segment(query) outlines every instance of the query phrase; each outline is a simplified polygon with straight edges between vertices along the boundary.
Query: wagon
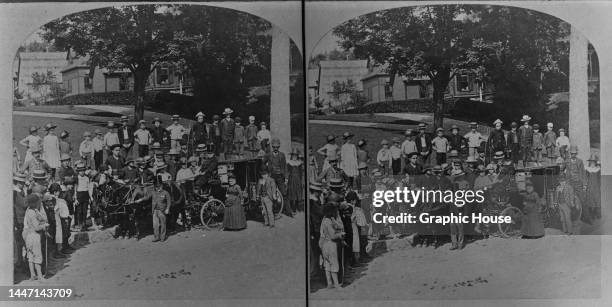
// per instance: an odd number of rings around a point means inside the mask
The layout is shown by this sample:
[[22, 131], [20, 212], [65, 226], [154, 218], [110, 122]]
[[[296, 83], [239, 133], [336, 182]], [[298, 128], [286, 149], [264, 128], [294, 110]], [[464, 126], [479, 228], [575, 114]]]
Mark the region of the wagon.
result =
[[[218, 162], [216, 173], [204, 184], [198, 186], [198, 180], [189, 181], [184, 184], [187, 198], [186, 200], [187, 226], [190, 227], [194, 225], [193, 220], [193, 216], [199, 216], [199, 221], [204, 228], [211, 229], [216, 229], [222, 226], [224, 209], [225, 193], [228, 186], [228, 175], [230, 172], [235, 174], [236, 182], [244, 192], [243, 201], [247, 216], [256, 217], [261, 216], [261, 202], [257, 195], [257, 185], [260, 179], [260, 172], [262, 164], [262, 158], [251, 158], [249, 159], [239, 159], [225, 160]], [[274, 203], [274, 209], [275, 219], [279, 219], [284, 205], [282, 193], [277, 189], [276, 193], [279, 200]]]

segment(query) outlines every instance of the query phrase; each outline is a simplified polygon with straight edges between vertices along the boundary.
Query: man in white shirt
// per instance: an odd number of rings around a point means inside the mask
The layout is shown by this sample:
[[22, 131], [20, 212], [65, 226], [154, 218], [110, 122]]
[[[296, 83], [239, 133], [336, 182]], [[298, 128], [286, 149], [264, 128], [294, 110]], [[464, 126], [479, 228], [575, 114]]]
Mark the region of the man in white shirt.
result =
[[109, 129], [108, 131], [104, 136], [103, 142], [105, 151], [106, 152], [106, 156], [109, 157], [112, 155], [111, 148], [114, 145], [120, 144], [119, 136], [118, 135], [117, 128], [114, 123], [115, 122], [109, 121], [107, 127]]
[[175, 149], [177, 151], [181, 150], [180, 149], [180, 142], [183, 136], [186, 132], [187, 130], [180, 124], [179, 123], [179, 119], [180, 119], [179, 115], [173, 115], [172, 118], [173, 123], [165, 129], [170, 132], [171, 145], [171, 149]]
[[146, 120], [139, 120], [139, 129], [135, 131], [134, 135], [135, 143], [138, 144], [138, 157], [143, 157], [148, 155], [149, 147], [152, 141], [152, 137], [150, 131], [146, 127]]
[[407, 159], [408, 155], [414, 152], [418, 152], [417, 145], [416, 147], [416, 143], [414, 140], [414, 135], [412, 130], [408, 129], [405, 133], [405, 140], [401, 145], [402, 167], [402, 169], [409, 163]]

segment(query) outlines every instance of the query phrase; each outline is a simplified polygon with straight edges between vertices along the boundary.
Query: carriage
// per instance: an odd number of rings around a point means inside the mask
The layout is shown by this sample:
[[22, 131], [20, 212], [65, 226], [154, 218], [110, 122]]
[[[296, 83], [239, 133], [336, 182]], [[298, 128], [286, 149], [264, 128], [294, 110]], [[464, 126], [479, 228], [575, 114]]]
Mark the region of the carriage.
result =
[[[236, 178], [236, 182], [244, 192], [243, 197], [243, 203], [247, 217], [258, 218], [261, 214], [261, 204], [257, 194], [257, 185], [260, 179], [260, 172], [262, 165], [262, 158], [252, 158], [250, 159], [237, 159], [225, 160], [218, 162], [216, 176], [206, 184], [198, 186], [197, 179], [192, 183], [186, 181], [186, 200], [185, 209], [187, 217], [187, 222], [188, 227], [194, 226], [193, 219], [194, 216], [199, 216], [201, 225], [208, 229], [220, 228], [222, 224], [225, 198], [225, 191], [228, 186], [228, 177], [229, 173], [233, 173]], [[283, 197], [281, 191], [277, 189], [276, 193], [279, 200], [274, 203], [273, 211], [276, 219], [280, 219], [284, 204]]]
[[[544, 202], [540, 212], [543, 222], [545, 228], [551, 228], [562, 229], [561, 222], [564, 218], [564, 212], [559, 207], [556, 190], [558, 183], [557, 177], [560, 172], [560, 168], [557, 164], [550, 166], [525, 167], [517, 170], [515, 174], [508, 179], [511, 179], [496, 188], [486, 192], [488, 193], [486, 199], [489, 201], [483, 209], [483, 215], [489, 215], [510, 216], [512, 223], [501, 223], [494, 225], [483, 225], [486, 234], [491, 235], [497, 235], [505, 238], [518, 237], [522, 235], [521, 230], [524, 213], [523, 214], [522, 193], [524, 192], [526, 180], [530, 180], [533, 183], [535, 191], [543, 198]], [[575, 219], [580, 219], [581, 212], [580, 211]]]

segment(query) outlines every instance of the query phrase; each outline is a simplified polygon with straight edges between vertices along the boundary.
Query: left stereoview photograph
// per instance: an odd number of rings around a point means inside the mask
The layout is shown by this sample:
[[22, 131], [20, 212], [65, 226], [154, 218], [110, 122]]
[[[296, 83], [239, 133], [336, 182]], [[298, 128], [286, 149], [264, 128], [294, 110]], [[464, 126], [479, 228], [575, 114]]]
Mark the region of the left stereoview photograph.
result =
[[65, 285], [73, 288], [73, 296], [82, 299], [234, 299], [291, 300], [305, 305], [304, 126], [303, 65], [299, 38], [292, 37], [281, 27], [263, 18], [253, 6], [240, 10], [203, 5], [147, 5], [103, 7], [69, 14], [44, 24], [24, 40], [14, 57], [12, 74], [14, 83], [12, 137], [13, 146], [14, 260], [14, 284], [22, 286]]

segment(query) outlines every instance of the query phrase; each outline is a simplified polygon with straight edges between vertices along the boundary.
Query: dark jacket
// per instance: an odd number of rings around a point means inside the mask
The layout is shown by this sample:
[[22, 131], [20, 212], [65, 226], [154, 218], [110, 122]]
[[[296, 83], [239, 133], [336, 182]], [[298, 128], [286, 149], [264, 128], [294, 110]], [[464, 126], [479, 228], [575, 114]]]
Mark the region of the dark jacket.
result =
[[446, 136], [449, 142], [449, 151], [454, 149], [460, 152], [461, 152], [463, 146], [464, 148], [467, 147], [467, 143], [464, 137], [463, 136], [458, 134], [456, 135], [451, 134], [451, 135]]
[[263, 159], [263, 163], [267, 168], [271, 175], [281, 175], [287, 178], [287, 170], [285, 154], [281, 152], [275, 155], [273, 152], [270, 152], [265, 155]]
[[424, 134], [425, 138], [425, 147], [422, 147], [421, 140], [421, 135], [416, 136], [415, 141], [417, 149], [419, 152], [420, 153], [425, 151], [429, 151], [431, 154], [432, 140], [432, 139], [430, 135], [426, 134]]
[[491, 132], [488, 139], [489, 147], [493, 152], [496, 151], [504, 151], [506, 147], [506, 144], [504, 132], [501, 130], [494, 129]]
[[153, 143], [158, 142], [163, 146], [167, 145], [169, 141], [170, 137], [169, 133], [166, 129], [161, 126], [159, 127], [154, 127], [150, 129], [151, 134]]
[[[133, 146], [134, 142], [134, 132], [132, 127], [128, 126], [127, 127], [128, 136], [127, 143], [129, 143], [132, 145], [129, 147]], [[126, 139], [124, 137], [123, 130], [124, 132], [124, 127], [122, 126], [118, 128], [118, 132], [117, 132], [120, 144], [122, 145], [126, 143]]]

